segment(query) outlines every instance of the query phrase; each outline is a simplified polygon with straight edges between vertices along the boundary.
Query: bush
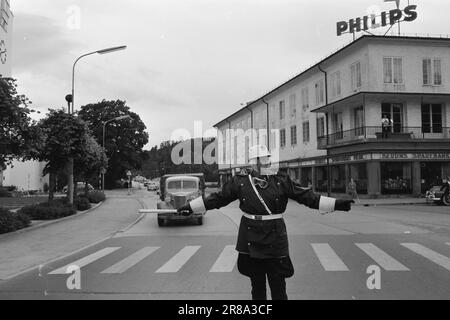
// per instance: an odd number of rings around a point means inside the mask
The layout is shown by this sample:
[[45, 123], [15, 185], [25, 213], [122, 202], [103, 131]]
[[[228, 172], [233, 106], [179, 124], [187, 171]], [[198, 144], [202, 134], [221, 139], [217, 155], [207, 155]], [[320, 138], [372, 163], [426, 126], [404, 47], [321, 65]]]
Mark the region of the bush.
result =
[[90, 202], [96, 204], [102, 202], [106, 200], [106, 197], [104, 193], [100, 191], [90, 191], [88, 194], [88, 198]]
[[0, 209], [0, 234], [11, 232], [28, 227], [30, 224], [30, 218], [26, 215], [19, 213], [14, 213], [5, 209], [1, 208]]
[[53, 220], [73, 215], [77, 212], [71, 205], [65, 204], [61, 200], [57, 200], [50, 203], [47, 202], [36, 205], [26, 206], [20, 209], [19, 213], [24, 214], [28, 216], [33, 220]]
[[91, 208], [91, 204], [88, 198], [84, 197], [76, 197], [78, 198], [74, 199], [74, 207], [76, 207], [78, 211], [85, 211]]
[[12, 193], [6, 189], [4, 188], [0, 188], [0, 198], [10, 198], [12, 197]]

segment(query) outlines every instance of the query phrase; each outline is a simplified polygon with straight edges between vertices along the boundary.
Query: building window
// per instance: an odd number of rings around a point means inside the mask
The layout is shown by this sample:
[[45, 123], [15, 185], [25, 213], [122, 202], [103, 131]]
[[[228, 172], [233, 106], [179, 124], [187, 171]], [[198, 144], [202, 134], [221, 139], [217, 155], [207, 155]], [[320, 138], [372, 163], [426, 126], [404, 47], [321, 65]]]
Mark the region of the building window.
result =
[[334, 126], [336, 137], [336, 139], [343, 139], [343, 120], [342, 113], [336, 113], [333, 118], [334, 122]]
[[324, 103], [324, 81], [320, 81], [315, 84], [316, 101], [316, 105], [319, 105]]
[[352, 90], [355, 91], [361, 88], [362, 86], [361, 67], [361, 63], [359, 62], [357, 62], [351, 65], [351, 82]]
[[285, 118], [285, 102], [283, 99], [279, 104], [279, 108], [280, 120], [284, 120]]
[[394, 103], [383, 103], [382, 106], [382, 113], [381, 117], [384, 118], [384, 116], [386, 116], [393, 121], [393, 127], [394, 133], [401, 133], [403, 128], [403, 106], [402, 104]]
[[384, 81], [385, 84], [403, 84], [403, 60], [402, 58], [388, 57], [384, 57], [383, 59]]
[[443, 122], [442, 105], [438, 104], [422, 104], [422, 133], [443, 133]]
[[280, 145], [281, 147], [285, 147], [286, 145], [286, 131], [285, 129], [281, 129], [280, 132]]
[[340, 71], [334, 73], [330, 75], [331, 87], [331, 95], [333, 98], [337, 97], [341, 95], [341, 75]]
[[291, 129], [291, 145], [293, 146], [297, 145], [297, 126], [292, 126]]
[[364, 135], [365, 120], [364, 119], [364, 110], [363, 106], [361, 106], [354, 109], [354, 121], [355, 135], [358, 136]]
[[309, 89], [306, 87], [301, 90], [302, 98], [302, 106], [303, 112], [306, 112], [308, 110], [309, 106]]
[[303, 122], [303, 142], [306, 143], [310, 141], [310, 125], [309, 121], [305, 121], [307, 122]]
[[323, 117], [317, 119], [317, 137], [320, 138], [325, 136], [325, 118]]
[[9, 16], [10, 8], [9, 0], [1, 0], [1, 13], [0, 24], [2, 28], [6, 31], [7, 31], [9, 22], [10, 14]]
[[290, 95], [290, 118], [295, 120], [297, 112], [296, 103], [296, 96], [297, 95], [294, 94]]
[[442, 79], [441, 60], [439, 59], [423, 59], [423, 84], [426, 85], [442, 85]]

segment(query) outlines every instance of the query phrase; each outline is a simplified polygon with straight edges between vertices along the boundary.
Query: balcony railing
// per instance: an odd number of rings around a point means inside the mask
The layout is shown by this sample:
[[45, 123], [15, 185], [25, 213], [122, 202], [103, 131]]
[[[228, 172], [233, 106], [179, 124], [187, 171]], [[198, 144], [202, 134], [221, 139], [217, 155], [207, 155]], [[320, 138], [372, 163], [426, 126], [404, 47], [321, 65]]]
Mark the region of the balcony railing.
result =
[[374, 140], [387, 141], [398, 140], [402, 141], [417, 140], [429, 140], [450, 139], [450, 127], [406, 127], [394, 126], [393, 130], [387, 134], [387, 137], [383, 135], [382, 126], [378, 126], [376, 127], [362, 127], [336, 133], [326, 136], [318, 138], [318, 148], [325, 148], [336, 145], [354, 142]]

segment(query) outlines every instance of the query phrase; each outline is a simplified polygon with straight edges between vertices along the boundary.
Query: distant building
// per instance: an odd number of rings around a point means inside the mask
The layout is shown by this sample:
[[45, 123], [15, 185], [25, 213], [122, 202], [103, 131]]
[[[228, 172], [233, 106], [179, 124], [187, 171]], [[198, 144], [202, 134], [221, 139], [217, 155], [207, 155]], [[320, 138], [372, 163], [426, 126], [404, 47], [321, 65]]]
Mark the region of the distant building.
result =
[[[318, 192], [345, 193], [350, 177], [356, 181], [359, 193], [375, 197], [397, 194], [418, 195], [450, 174], [450, 72], [450, 38], [382, 36], [372, 36], [364, 35], [305, 71], [218, 123], [219, 140], [218, 153], [220, 174], [223, 181], [248, 166], [248, 147], [250, 139], [226, 138], [228, 129], [262, 129], [263, 133], [256, 142], [279, 147], [279, 166], [306, 187], [311, 186]], [[383, 136], [381, 119], [385, 115], [394, 121], [387, 134]]]
[[[20, 190], [44, 190], [44, 183], [48, 183], [48, 177], [42, 177], [43, 164], [35, 161], [30, 161], [24, 162], [14, 161], [13, 167], [8, 167], [4, 172], [0, 171], [0, 186], [15, 186]], [[11, 77], [12, 75], [11, 59], [12, 55], [11, 51], [12, 45], [12, 33], [14, 16], [10, 9], [10, 0], [1, 0], [0, 25], [0, 75], [4, 77]]]

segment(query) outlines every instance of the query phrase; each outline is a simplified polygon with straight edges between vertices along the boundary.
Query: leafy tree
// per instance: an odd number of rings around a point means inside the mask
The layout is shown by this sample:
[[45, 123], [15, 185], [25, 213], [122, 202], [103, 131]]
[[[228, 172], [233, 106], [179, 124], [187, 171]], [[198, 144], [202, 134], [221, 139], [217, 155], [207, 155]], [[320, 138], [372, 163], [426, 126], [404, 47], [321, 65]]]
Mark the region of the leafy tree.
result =
[[74, 115], [68, 114], [62, 110], [50, 110], [46, 118], [39, 123], [39, 127], [44, 135], [44, 143], [40, 151], [39, 160], [48, 162], [44, 169], [44, 174], [50, 174], [49, 201], [53, 200], [53, 196], [55, 183], [55, 178], [58, 173], [67, 169], [68, 159], [73, 157], [74, 163], [74, 168], [87, 167], [80, 173], [86, 175], [91, 174], [91, 170], [95, 170], [104, 160], [105, 156], [99, 146], [93, 139], [88, 125], [81, 119]]
[[129, 108], [124, 101], [119, 100], [115, 101], [108, 101], [104, 100], [98, 103], [83, 106], [79, 112], [79, 116], [83, 119], [88, 122], [93, 133], [99, 143], [103, 144], [103, 123], [119, 117], [128, 115], [131, 118], [121, 120], [108, 122], [105, 132], [105, 146], [106, 154], [109, 160], [108, 167], [110, 168], [105, 177], [105, 183], [107, 188], [114, 187], [114, 182], [126, 176], [126, 171], [132, 169], [136, 170], [141, 168], [144, 154], [143, 147], [148, 143], [149, 135], [145, 132], [146, 127], [140, 118], [138, 114], [131, 112]]
[[42, 143], [42, 136], [36, 126], [34, 121], [30, 118], [30, 114], [35, 111], [29, 108], [31, 102], [26, 96], [18, 94], [16, 80], [11, 78], [0, 78], [0, 170], [5, 169], [6, 166], [11, 164], [13, 159], [28, 159], [35, 158], [38, 153]]

